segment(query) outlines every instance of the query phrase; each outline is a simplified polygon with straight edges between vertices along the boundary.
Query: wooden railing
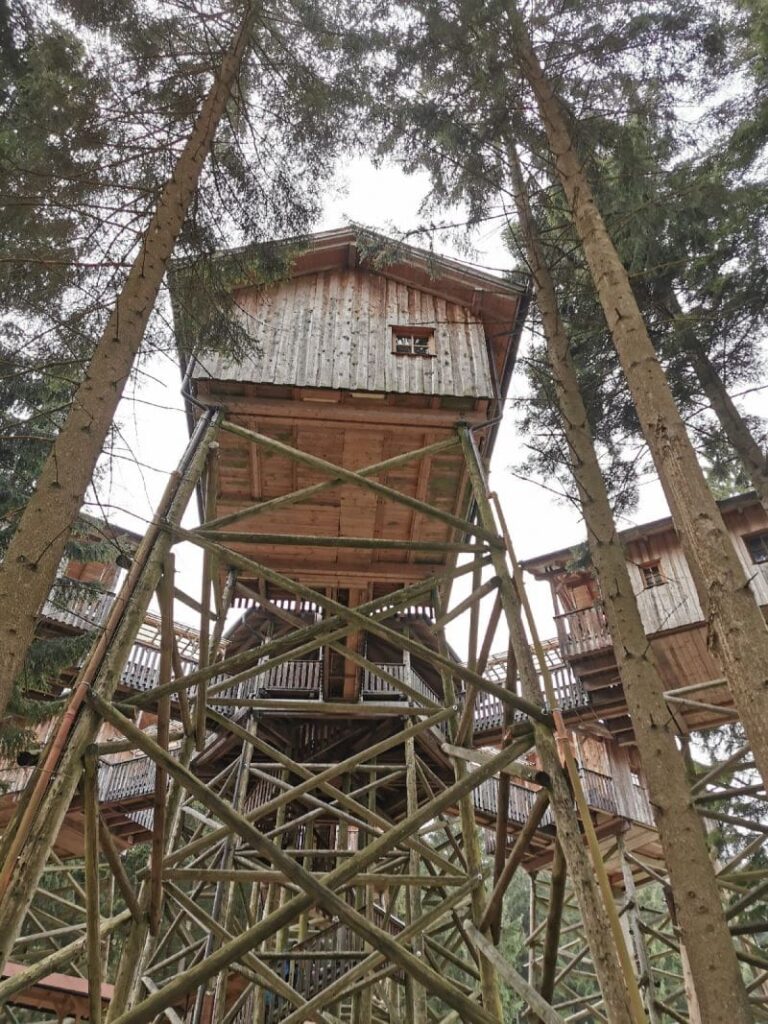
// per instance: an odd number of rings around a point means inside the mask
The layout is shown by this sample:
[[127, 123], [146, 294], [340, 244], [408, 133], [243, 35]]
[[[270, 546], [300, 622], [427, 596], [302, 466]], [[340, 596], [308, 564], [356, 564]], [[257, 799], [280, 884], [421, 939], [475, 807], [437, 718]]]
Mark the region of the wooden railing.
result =
[[613, 778], [607, 775], [582, 768], [581, 775], [583, 788], [588, 805], [592, 808], [602, 810], [612, 814], [619, 813], [619, 803]]
[[[369, 670], [362, 670], [362, 680], [361, 693], [363, 697], [372, 697], [387, 700], [407, 699], [404, 693], [392, 684]], [[439, 699], [439, 695], [429, 687], [422, 677], [413, 669], [403, 664], [388, 664], [381, 663], [378, 667], [405, 683], [423, 696], [432, 701]]]
[[[508, 816], [509, 820], [522, 824], [526, 822], [538, 792], [515, 783], [510, 783]], [[488, 816], [495, 817], [498, 811], [498, 779], [492, 778], [485, 781], [473, 790], [473, 799], [476, 810]], [[545, 827], [553, 824], [554, 820], [548, 808], [543, 817], [539, 827]]]
[[613, 646], [602, 605], [597, 604], [590, 607], [568, 612], [555, 616], [555, 620], [562, 654], [566, 658], [609, 649]]
[[303, 696], [322, 693], [323, 667], [320, 659], [288, 662], [241, 684], [241, 696], [258, 695], [249, 693], [249, 689], [267, 694], [299, 694]]
[[110, 591], [88, 593], [81, 591], [68, 595], [63, 587], [59, 586], [56, 596], [47, 600], [43, 606], [42, 615], [46, 619], [84, 631], [95, 629], [104, 624], [115, 597], [114, 593]]
[[115, 803], [146, 796], [154, 791], [155, 779], [155, 763], [147, 756], [140, 756], [117, 762], [100, 764], [98, 775], [99, 798], [101, 803]]

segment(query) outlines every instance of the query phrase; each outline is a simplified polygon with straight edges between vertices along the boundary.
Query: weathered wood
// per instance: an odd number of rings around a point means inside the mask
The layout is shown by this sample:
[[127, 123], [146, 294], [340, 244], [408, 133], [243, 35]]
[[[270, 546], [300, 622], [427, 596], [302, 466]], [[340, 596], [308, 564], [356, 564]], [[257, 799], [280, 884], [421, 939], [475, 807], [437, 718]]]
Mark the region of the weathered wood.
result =
[[205, 525], [194, 532], [211, 540], [232, 543], [242, 543], [258, 545], [278, 545], [318, 547], [382, 550], [400, 550], [442, 553], [481, 553], [487, 551], [487, 545], [467, 543], [418, 540], [344, 536], [331, 536], [300, 534], [275, 534], [209, 529]]
[[[149, 924], [150, 934], [158, 936], [162, 915], [163, 898], [161, 869], [165, 843], [167, 780], [166, 773], [157, 766], [155, 773], [155, 784], [153, 798], [153, 809], [149, 911]], [[173, 583], [175, 572], [175, 562], [173, 553], [169, 552], [164, 562], [163, 573], [158, 589], [161, 623], [161, 646], [158, 683], [163, 685], [170, 681], [173, 669], [174, 633], [173, 608]], [[157, 743], [168, 751], [170, 718], [170, 697], [163, 697], [157, 703]]]
[[176, 528], [174, 533], [178, 539], [185, 540], [211, 550], [232, 563], [298, 596], [316, 603], [330, 612], [370, 633], [376, 634], [474, 684], [477, 688], [498, 698], [502, 703], [522, 712], [546, 726], [552, 725], [549, 716], [532, 700], [518, 696], [487, 680], [464, 666], [367, 616], [358, 609], [353, 609], [345, 606], [318, 591], [312, 589], [243, 555], [231, 551], [192, 532]]
[[[130, 706], [141, 707], [152, 704], [161, 697], [194, 687], [203, 677], [207, 679], [214, 675], [228, 673], [228, 679], [217, 687], [210, 687], [209, 695], [227, 688], [235, 683], [270, 670], [276, 664], [297, 658], [316, 649], [331, 640], [340, 639], [355, 628], [347, 622], [339, 628], [344, 621], [342, 615], [333, 615], [318, 623], [304, 627], [287, 636], [268, 641], [257, 648], [245, 651], [175, 680], [165, 686], [127, 698], [124, 703]], [[472, 563], [451, 569], [437, 577], [419, 581], [384, 597], [375, 599], [358, 607], [357, 614], [390, 617], [398, 608], [406, 607], [431, 591], [437, 579], [449, 581], [459, 578], [471, 571]], [[320, 595], [307, 589], [312, 601]], [[237, 556], [222, 548], [229, 560]]]
[[79, 782], [84, 752], [95, 738], [98, 721], [89, 711], [80, 713], [90, 683], [110, 698], [120, 677], [120, 671], [157, 585], [164, 559], [170, 545], [168, 535], [160, 530], [160, 521], [173, 523], [180, 520], [196, 483], [209, 442], [217, 430], [215, 414], [200, 420], [182, 460], [182, 471], [172, 475], [153, 520], [137, 552], [125, 583], [114, 603], [105, 630], [82, 669], [57, 733], [35, 782], [30, 799], [26, 801], [0, 880], [0, 961], [4, 961], [21, 926], [23, 916], [33, 897], [41, 874]]
[[549, 1003], [553, 1002], [562, 917], [565, 896], [566, 864], [560, 844], [556, 843], [550, 879], [549, 901], [542, 961], [542, 971], [540, 989], [541, 996]]
[[[218, 715], [211, 715], [212, 719], [243, 739], [252, 742], [256, 748], [279, 764], [305, 780], [307, 789], [321, 788], [343, 806], [351, 807], [363, 819], [362, 823], [369, 822], [375, 831], [387, 831], [392, 827], [390, 821], [360, 804], [294, 761], [287, 755], [268, 744], [257, 736], [249, 735], [242, 728]], [[227, 829], [221, 828], [193, 842], [165, 859], [166, 866], [170, 866], [183, 857], [193, 852], [198, 853], [226, 835]], [[378, 756], [397, 743], [398, 737], [392, 737], [349, 757], [344, 764], [345, 771], [373, 756]], [[433, 857], [444, 870], [451, 871], [453, 867], [428, 848], [420, 845], [422, 856]], [[403, 736], [414, 735], [426, 726], [424, 722], [410, 726], [399, 735], [399, 742], [403, 742]], [[264, 804], [245, 815], [251, 823], [263, 816]], [[338, 765], [331, 769], [331, 778], [338, 773]], [[293, 796], [297, 795], [294, 787]]]
[[[472, 764], [484, 764], [491, 755], [486, 749], [470, 749], [463, 747], [459, 747], [449, 743], [442, 743], [441, 747], [449, 756], [460, 759]], [[505, 776], [522, 779], [540, 785], [540, 773], [529, 765], [515, 761], [508, 765], [501, 774]], [[515, 738], [515, 745], [518, 749], [525, 750], [522, 743], [528, 740], [529, 746], [533, 746], [534, 740], [532, 732]]]
[[[602, 861], [590, 865], [584, 849], [579, 821], [573, 807], [572, 778], [565, 775], [552, 732], [534, 721], [537, 750], [544, 770], [550, 778], [550, 793], [560, 841], [563, 846], [570, 876], [579, 901], [585, 931], [611, 1020], [617, 1024], [644, 1022], [645, 1016], [628, 955], [621, 961], [617, 942], [624, 945], [618, 920], [618, 937], [601, 889], [593, 872], [600, 872]], [[492, 554], [495, 569], [500, 581], [500, 593], [515, 654], [522, 691], [532, 703], [541, 699], [538, 677], [523, 624], [522, 613], [526, 598], [520, 572], [504, 521], [500, 519], [508, 557], [512, 565], [514, 576], [510, 577], [507, 559], [494, 550]], [[461, 429], [461, 436], [479, 516], [489, 529], [494, 528], [496, 521], [487, 490], [479, 454], [469, 431]], [[535, 637], [530, 609], [526, 607], [526, 617]], [[591, 823], [587, 809], [583, 825], [586, 829]], [[635, 993], [629, 993], [634, 983]]]
[[467, 928], [471, 935], [473, 940], [483, 952], [493, 963], [502, 979], [514, 989], [526, 1002], [530, 1008], [544, 1024], [565, 1024], [564, 1018], [559, 1015], [524, 978], [506, 961], [488, 939], [469, 922]]
[[[251, 952], [243, 955], [242, 962], [267, 986], [295, 1006], [306, 1007], [306, 1001], [264, 962], [262, 956]], [[192, 900], [177, 886], [171, 885], [169, 890], [173, 898], [190, 916], [193, 920], [197, 920], [202, 926], [216, 936], [219, 942], [230, 941], [233, 936], [213, 916], [207, 913], [199, 904]], [[329, 1024], [331, 1019], [327, 1015], [319, 1014], [318, 1019]]]
[[126, 873], [108, 827], [100, 816], [98, 824], [100, 845], [114, 878], [130, 912], [133, 917], [139, 918], [142, 914], [135, 891]]
[[[0, 982], [0, 1007], [13, 1001], [13, 997], [31, 987], [50, 974], [57, 972], [57, 969], [68, 965], [85, 949], [89, 937], [83, 933], [81, 936], [28, 966], [25, 966], [23, 970]], [[130, 919], [130, 910], [126, 909], [119, 914], [109, 919], [102, 919], [99, 927], [102, 938], [112, 933]]]
[[[237, 511], [206, 522], [205, 526], [207, 530], [220, 528], [257, 514], [273, 512], [297, 503], [303, 502], [321, 492], [340, 485], [342, 479], [333, 479], [311, 485], [278, 497], [251, 505]], [[384, 473], [401, 466], [458, 446], [458, 439], [453, 436], [445, 439], [357, 470], [357, 474], [362, 477], [371, 477]], [[291, 414], [296, 415], [296, 403], [291, 403]]]
[[511, 757], [509, 750], [502, 750], [489, 764], [466, 776], [432, 800], [420, 806], [418, 812], [373, 841], [355, 856], [325, 876], [324, 882], [315, 879], [181, 766], [123, 716], [93, 692], [88, 697], [100, 713], [154, 759], [164, 764], [171, 775], [273, 863], [305, 891], [306, 895], [294, 897], [269, 916], [228, 943], [223, 944], [213, 955], [167, 984], [163, 990], [117, 1018], [114, 1024], [147, 1024], [165, 1007], [231, 962], [267, 935], [274, 934], [276, 920], [281, 928], [315, 900], [347, 923], [407, 970], [449, 1005], [461, 1010], [467, 1021], [488, 1024], [494, 1019], [415, 957], [407, 953], [390, 937], [349, 907], [334, 891], [341, 884], [354, 878], [361, 864], [373, 862], [384, 849], [389, 849], [408, 836], [445, 807], [449, 806], [471, 791], [478, 782], [496, 773]]
[[541, 789], [537, 795], [526, 822], [518, 836], [506, 861], [503, 869], [498, 879], [495, 883], [485, 914], [478, 926], [483, 933], [489, 928], [492, 922], [500, 913], [503, 902], [503, 898], [516, 871], [519, 866], [549, 804], [550, 798], [547, 789]]
[[[216, 661], [215, 653], [209, 650], [211, 585], [215, 575], [216, 554], [208, 549], [203, 551], [201, 609], [198, 648], [198, 660], [201, 669]], [[215, 513], [218, 484], [218, 445], [210, 449], [205, 484], [205, 503], [204, 514], [206, 519], [211, 518]], [[198, 682], [195, 700], [195, 733], [197, 750], [201, 751], [205, 745], [206, 724], [205, 713], [207, 702], [207, 677], [203, 676]], [[163, 684], [171, 681], [163, 679]]]
[[498, 544], [498, 538], [481, 526], [470, 523], [466, 520], [405, 494], [375, 480], [372, 474], [368, 476], [345, 468], [295, 448], [278, 440], [245, 428], [224, 419], [222, 429], [236, 434], [267, 450], [309, 467], [333, 479], [357, 485], [380, 496], [407, 507], [429, 518], [433, 518], [457, 530], [463, 535], [468, 534], [476, 536], [492, 544]]
[[94, 1024], [100, 1024], [102, 1004], [101, 921], [99, 875], [98, 804], [98, 784], [95, 759], [92, 753], [87, 753], [84, 759], [83, 792], [83, 807], [85, 823], [85, 855], [84, 859], [86, 900], [86, 948], [87, 952], [89, 1020]]

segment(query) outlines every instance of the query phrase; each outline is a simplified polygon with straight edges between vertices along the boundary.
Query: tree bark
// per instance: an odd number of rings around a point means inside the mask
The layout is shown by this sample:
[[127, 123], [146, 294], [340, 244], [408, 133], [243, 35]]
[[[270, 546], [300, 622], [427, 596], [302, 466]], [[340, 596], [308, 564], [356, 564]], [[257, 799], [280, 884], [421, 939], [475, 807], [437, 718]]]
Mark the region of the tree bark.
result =
[[555, 288], [532, 214], [517, 154], [510, 145], [509, 158], [517, 208], [543, 326], [570, 463], [586, 525], [591, 556], [601, 585], [603, 601], [623, 688], [675, 898], [683, 941], [688, 951], [696, 991], [703, 1008], [702, 1024], [715, 1024], [726, 1019], [740, 1024], [753, 1020], [731, 938], [721, 905], [719, 891], [700, 816], [693, 805], [684, 760], [676, 744], [673, 723], [664, 699], [664, 685], [643, 625], [591, 434], [565, 327], [559, 313]]
[[200, 174], [241, 66], [256, 7], [250, 2], [171, 175], [163, 191], [112, 313], [97, 344], [84, 379], [76, 391], [69, 414], [44, 465], [34, 493], [22, 515], [0, 569], [0, 716], [5, 710], [34, 632], [38, 615], [52, 587], [72, 525], [78, 515], [157, 298], [168, 263], [198, 185]]
[[763, 780], [768, 780], [768, 627], [748, 587], [747, 579], [719, 510], [705, 480], [621, 262], [598, 209], [584, 169], [573, 144], [563, 107], [541, 66], [524, 23], [513, 2], [507, 6], [515, 33], [515, 44], [520, 66], [535, 96], [557, 174], [569, 204], [570, 210], [615, 346], [685, 554], [690, 567], [708, 629], [708, 643], [720, 661]]
[[685, 315], [675, 292], [669, 287], [662, 298], [655, 300], [648, 288], [642, 288], [641, 294], [655, 305], [664, 319], [680, 331], [682, 349], [701, 387], [703, 393], [719, 422], [724, 433], [739, 459], [763, 507], [768, 515], [768, 453], [762, 451], [749, 426], [731, 398], [721, 377], [692, 330], [686, 326], [683, 319]]

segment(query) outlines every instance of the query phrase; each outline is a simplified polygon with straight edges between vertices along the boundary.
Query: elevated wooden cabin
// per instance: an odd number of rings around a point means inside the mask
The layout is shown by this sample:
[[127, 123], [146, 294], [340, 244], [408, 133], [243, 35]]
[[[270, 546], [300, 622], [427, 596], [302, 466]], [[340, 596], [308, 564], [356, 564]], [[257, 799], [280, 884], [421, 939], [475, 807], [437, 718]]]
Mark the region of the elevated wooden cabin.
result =
[[[692, 577], [670, 517], [622, 531], [621, 535], [642, 619], [668, 689], [670, 704], [681, 734], [734, 720], [730, 696], [723, 682], [722, 670], [708, 644], [708, 629], [695, 590]], [[561, 655], [575, 677], [573, 701], [564, 709], [568, 723], [607, 729], [622, 742], [632, 742], [632, 731], [613, 653], [613, 645], [602, 608], [599, 585], [590, 568], [580, 566], [575, 549], [563, 549], [527, 560], [523, 567], [537, 579], [550, 583]], [[719, 505], [756, 599], [768, 615], [768, 519], [754, 493], [724, 499]]]
[[[195, 286], [195, 277], [176, 271], [174, 290], [180, 350], [200, 353], [185, 365], [192, 397], [198, 402], [221, 404], [233, 422], [350, 469], [358, 469], [427, 445], [449, 435], [459, 420], [476, 426], [499, 416], [512, 369], [527, 298], [526, 287], [408, 246], [397, 246], [391, 262], [381, 265], [361, 251], [355, 230], [348, 228], [313, 235], [293, 259], [286, 277], [271, 285], [248, 278], [247, 267], [230, 287], [232, 314], [249, 340], [248, 355], [240, 360], [198, 351], [201, 341], [183, 310], [185, 290]], [[413, 541], [448, 541], [450, 529], [350, 487], [339, 487], [309, 502], [239, 521], [237, 531], [317, 536], [368, 537]], [[446, 558], [434, 554], [262, 544], [242, 544], [243, 552], [315, 585], [368, 590], [424, 577]], [[220, 516], [324, 480], [323, 474], [279, 455], [254, 448], [230, 435], [222, 438], [215, 514]], [[460, 458], [448, 453], [406, 463], [378, 479], [454, 514], [467, 510]], [[494, 431], [488, 426], [480, 438], [484, 454], [489, 455]]]

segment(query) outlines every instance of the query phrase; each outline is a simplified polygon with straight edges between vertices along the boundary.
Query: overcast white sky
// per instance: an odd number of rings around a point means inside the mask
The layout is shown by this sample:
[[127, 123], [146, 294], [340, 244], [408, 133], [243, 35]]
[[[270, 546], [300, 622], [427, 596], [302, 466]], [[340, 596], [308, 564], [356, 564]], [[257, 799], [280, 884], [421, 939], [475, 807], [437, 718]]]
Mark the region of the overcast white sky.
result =
[[[142, 367], [138, 389], [130, 388], [119, 414], [123, 455], [113, 462], [114, 470], [100, 483], [99, 494], [114, 521], [141, 531], [159, 498], [169, 472], [174, 469], [187, 441], [187, 427], [179, 394], [180, 382], [179, 369], [168, 357], [157, 357]], [[584, 530], [577, 512], [539, 484], [513, 477], [507, 467], [520, 459], [521, 441], [515, 434], [510, 408], [521, 388], [520, 379], [513, 379], [510, 402], [498, 435], [490, 482], [501, 498], [519, 557], [524, 558], [584, 541]], [[394, 228], [405, 231], [422, 223], [417, 211], [428, 186], [425, 175], [406, 176], [391, 164], [379, 169], [363, 158], [346, 162], [334, 189], [329, 192], [318, 230], [333, 228], [355, 220], [386, 232]], [[490, 221], [471, 237], [478, 263], [495, 269], [513, 264], [501, 241], [502, 222]], [[542, 638], [555, 635], [548, 586], [531, 582], [527, 585]], [[192, 594], [199, 593], [199, 562], [197, 554], [186, 545], [177, 548], [178, 585]], [[648, 480], [641, 487], [641, 504], [632, 522], [648, 521], [668, 514], [657, 482]], [[462, 258], [450, 245], [449, 235], [442, 235], [435, 244], [436, 251]], [[192, 613], [177, 603], [177, 618], [188, 622]], [[196, 521], [196, 507], [193, 501], [187, 521], [192, 526]], [[450, 638], [461, 649], [460, 638]]]

